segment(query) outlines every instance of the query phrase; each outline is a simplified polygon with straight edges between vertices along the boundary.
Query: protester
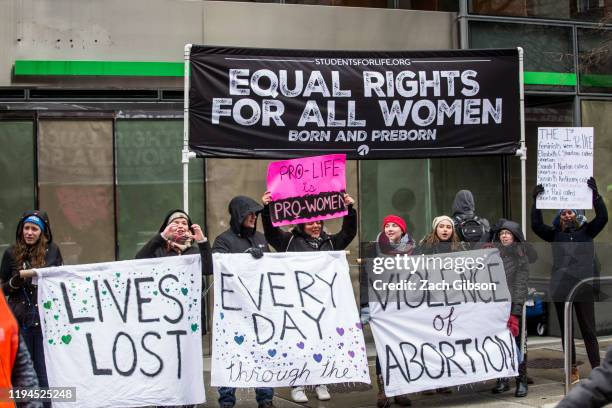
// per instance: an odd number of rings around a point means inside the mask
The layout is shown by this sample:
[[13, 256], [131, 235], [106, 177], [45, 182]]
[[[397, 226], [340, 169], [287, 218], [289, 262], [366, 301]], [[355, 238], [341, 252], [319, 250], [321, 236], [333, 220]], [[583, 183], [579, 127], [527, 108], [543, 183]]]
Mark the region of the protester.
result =
[[[331, 250], [343, 250], [349, 245], [356, 235], [357, 229], [357, 214], [353, 207], [354, 201], [348, 194], [344, 194], [344, 203], [348, 209], [348, 214], [343, 217], [343, 223], [341, 229], [338, 233], [330, 235], [323, 229], [324, 221], [316, 221], [296, 225], [290, 232], [283, 231], [278, 227], [274, 227], [270, 218], [269, 205], [273, 199], [271, 192], [266, 192], [261, 199], [264, 205], [262, 216], [265, 237], [269, 244], [278, 252], [324, 251]], [[291, 395], [294, 402], [303, 403], [308, 401], [305, 391], [305, 387], [299, 386], [292, 389]], [[318, 400], [327, 400], [331, 398], [326, 385], [316, 385], [315, 390]]]
[[[593, 240], [603, 229], [607, 223], [608, 217], [606, 206], [598, 191], [595, 180], [592, 176], [586, 183], [592, 191], [593, 207], [595, 211], [595, 218], [588, 223], [583, 211], [575, 209], [560, 209], [551, 227], [544, 224], [541, 210], [536, 208], [536, 199], [544, 190], [543, 185], [538, 185], [534, 188], [531, 215], [533, 231], [543, 240], [553, 243], [552, 248], [553, 259], [552, 274], [550, 282], [550, 293], [553, 298], [562, 335], [564, 331], [564, 314], [565, 300], [574, 286], [584, 279], [598, 276]], [[590, 363], [593, 369], [600, 364], [599, 348], [595, 330], [594, 301], [597, 295], [597, 290], [595, 287], [581, 291], [574, 306]], [[571, 337], [572, 356], [571, 383], [579, 382], [579, 373], [576, 366], [575, 345], [572, 333]]]
[[202, 263], [202, 275], [208, 275], [212, 274], [212, 257], [210, 244], [207, 238], [198, 224], [193, 224], [191, 218], [183, 210], [175, 209], [168, 212], [159, 229], [159, 233], [153, 237], [140, 249], [136, 255], [136, 259], [165, 257], [170, 256], [200, 254]]
[[[392, 257], [396, 255], [411, 255], [414, 249], [414, 242], [407, 230], [406, 223], [404, 219], [396, 215], [389, 215], [384, 218], [382, 225], [382, 230], [378, 235], [374, 243], [364, 251], [364, 258], [369, 259], [377, 257]], [[368, 281], [368, 271], [363, 266], [360, 271], [360, 298], [361, 308], [360, 312], [362, 325], [368, 323], [370, 319], [370, 315], [368, 293], [369, 286]], [[377, 408], [388, 408], [391, 404], [391, 399], [385, 395], [383, 378], [379, 359], [377, 355], [376, 360], [376, 371], [378, 391], [377, 396]], [[407, 395], [399, 395], [394, 397], [395, 403], [402, 406], [411, 406], [411, 401]]]
[[479, 242], [481, 243], [489, 241], [490, 227], [489, 221], [485, 218], [480, 217], [476, 214], [474, 197], [471, 191], [467, 190], [461, 190], [457, 192], [452, 205], [453, 219], [455, 229], [461, 241], [467, 242], [469, 247], [476, 247]]
[[[211, 249], [209, 241], [198, 224], [193, 224], [191, 219], [187, 213], [180, 209], [175, 209], [168, 212], [159, 229], [159, 233], [153, 237], [140, 249], [136, 255], [136, 259], [165, 257], [170, 256], [191, 255], [200, 254], [202, 267], [202, 275], [211, 275], [213, 270]], [[202, 307], [202, 312], [201, 319], [205, 322], [204, 307]], [[201, 324], [202, 330], [205, 331], [205, 325]], [[186, 408], [192, 406], [183, 406]]]
[[432, 231], [421, 240], [414, 251], [414, 255], [427, 255], [460, 251], [467, 249], [466, 244], [461, 241], [455, 229], [455, 225], [452, 218], [444, 215], [434, 218], [432, 225]]
[[[257, 222], [257, 217], [263, 207], [251, 198], [244, 196], [236, 196], [230, 202], [228, 208], [230, 216], [230, 228], [218, 236], [215, 240], [212, 249], [213, 253], [250, 253], [253, 257], [257, 259], [262, 257], [264, 252], [269, 252], [269, 248], [262, 233], [256, 230]], [[221, 408], [228, 408], [233, 407], [236, 403], [236, 398], [235, 396], [236, 388], [230, 387], [221, 387], [218, 389], [219, 395], [218, 401]], [[271, 408], [274, 406], [272, 401], [274, 394], [273, 388], [263, 387], [255, 389], [256, 395], [256, 399], [259, 408]]]
[[[521, 327], [523, 307], [526, 300], [528, 288], [529, 268], [528, 264], [536, 261], [537, 255], [533, 249], [525, 240], [524, 235], [518, 223], [505, 219], [500, 219], [492, 229], [494, 245], [498, 248], [503, 262], [506, 279], [512, 302], [510, 318], [508, 324], [516, 340], [519, 357], [518, 375], [516, 379], [515, 397], [525, 397], [528, 392], [527, 369], [527, 355], [520, 354], [523, 331]], [[509, 378], [500, 378], [492, 390], [493, 393], [502, 393], [510, 389]]]
[[[452, 218], [444, 215], [434, 218], [432, 224], [432, 231], [421, 240], [413, 252], [414, 255], [430, 255], [468, 250], [467, 245], [461, 241], [455, 229], [455, 225]], [[442, 393], [450, 393], [453, 391], [448, 387], [443, 387], [435, 390], [435, 392]], [[433, 395], [434, 390], [424, 392], [425, 395]]]
[[592, 370], [587, 381], [582, 381], [568, 393], [562, 401], [555, 408], [599, 408], [612, 402], [612, 346], [607, 351], [602, 365]]
[[37, 298], [37, 285], [33, 284], [32, 278], [20, 278], [20, 270], [56, 266], [61, 266], [63, 262], [59, 247], [53, 242], [49, 219], [46, 212], [37, 210], [24, 212], [18, 223], [16, 231], [16, 243], [5, 250], [0, 268], [0, 278], [3, 283], [3, 289], [8, 298], [8, 302], [19, 325], [21, 334], [31, 357], [38, 380], [38, 384], [42, 387], [48, 387], [43, 344], [43, 336], [40, 323]]
[[[39, 386], [36, 373], [25, 343], [19, 332], [19, 327], [3, 296], [0, 296], [0, 332], [3, 334], [0, 337], [0, 364], [1, 368], [0, 381], [0, 388], [5, 391], [14, 387], [19, 387], [38, 388]], [[24, 402], [19, 404], [20, 407], [31, 408], [36, 408], [44, 406], [39, 402], [31, 401], [26, 403]]]

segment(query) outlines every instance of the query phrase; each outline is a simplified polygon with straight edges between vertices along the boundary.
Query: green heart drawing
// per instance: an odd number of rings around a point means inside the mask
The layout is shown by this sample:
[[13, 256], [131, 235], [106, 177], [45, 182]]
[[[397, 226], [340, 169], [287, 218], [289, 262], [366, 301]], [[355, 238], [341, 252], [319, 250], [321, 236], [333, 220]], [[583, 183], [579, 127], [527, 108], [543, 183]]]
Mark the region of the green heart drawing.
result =
[[85, 278], [87, 280], [85, 281], [89, 281], [87, 282], [91, 281], [91, 276], [90, 278], [89, 276]]
[[48, 301], [47, 301], [43, 303], [43, 307], [46, 309], [51, 309], [52, 305], [52, 301], [50, 300]]
[[81, 301], [85, 304], [87, 304], [88, 300], [86, 299], [85, 299]]
[[80, 330], [80, 326], [75, 326], [75, 330], [78, 330], [76, 331]]
[[181, 288], [181, 291], [183, 295], [187, 295], [188, 291], [188, 289], [186, 288]]
[[192, 332], [196, 332], [198, 329], [198, 324], [194, 324], [196, 323], [192, 324], [191, 323], [191, 328]]
[[152, 292], [154, 296], [157, 296], [158, 295], [158, 291], [154, 291]]
[[49, 344], [53, 344], [54, 342], [54, 340], [53, 339], [49, 339], [48, 342]]
[[63, 343], [68, 344], [71, 342], [72, 338], [73, 337], [69, 334], [67, 335], [63, 335], [61, 336], [61, 340]]
[[56, 321], [57, 320], [59, 319], [59, 315], [53, 315], [53, 317]]
[[107, 291], [103, 290], [104, 291], [101, 291], [103, 295], [106, 295]]

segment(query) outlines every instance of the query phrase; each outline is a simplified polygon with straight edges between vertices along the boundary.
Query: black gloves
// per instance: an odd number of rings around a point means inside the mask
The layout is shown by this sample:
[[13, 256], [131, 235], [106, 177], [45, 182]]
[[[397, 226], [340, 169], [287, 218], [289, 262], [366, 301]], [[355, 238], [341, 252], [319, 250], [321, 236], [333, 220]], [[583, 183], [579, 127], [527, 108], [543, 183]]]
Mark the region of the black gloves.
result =
[[262, 258], [264, 253], [262, 249], [257, 247], [252, 247], [248, 249], [244, 252], [251, 254], [252, 257], [253, 255], [253, 258], [258, 259]]
[[540, 194], [544, 192], [544, 188], [542, 184], [539, 184], [535, 186], [532, 194], [533, 199], [536, 200], [539, 195]]
[[596, 199], [599, 195], [598, 190], [595, 179], [592, 177], [590, 177], [587, 181], [588, 188], [589, 187], [592, 191], [593, 195], [593, 199]]

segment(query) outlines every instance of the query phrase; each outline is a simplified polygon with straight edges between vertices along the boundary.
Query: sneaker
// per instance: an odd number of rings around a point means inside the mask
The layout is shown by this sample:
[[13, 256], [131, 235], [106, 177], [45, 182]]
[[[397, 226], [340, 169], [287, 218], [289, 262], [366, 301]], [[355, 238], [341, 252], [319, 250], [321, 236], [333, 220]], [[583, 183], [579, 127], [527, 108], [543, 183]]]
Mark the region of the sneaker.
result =
[[258, 404], [258, 408], [275, 408], [272, 401], [270, 399], [269, 401], [265, 401]]
[[572, 366], [571, 371], [570, 383], [573, 384], [574, 384], [578, 383], [580, 378], [579, 375], [579, 371], [577, 367], [576, 366]]
[[326, 385], [318, 385], [315, 387], [315, 391], [318, 399], [322, 401], [330, 400], [331, 398]]
[[304, 403], [308, 402], [308, 399], [305, 393], [305, 390], [303, 386], [300, 386], [292, 388], [291, 393], [291, 397], [294, 402], [299, 403]]

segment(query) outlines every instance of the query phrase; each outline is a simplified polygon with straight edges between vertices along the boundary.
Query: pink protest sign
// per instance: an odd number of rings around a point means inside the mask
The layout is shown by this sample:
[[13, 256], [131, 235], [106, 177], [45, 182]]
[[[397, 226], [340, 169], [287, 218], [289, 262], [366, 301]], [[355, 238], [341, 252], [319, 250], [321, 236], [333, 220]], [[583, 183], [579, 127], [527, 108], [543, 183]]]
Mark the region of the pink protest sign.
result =
[[270, 214], [274, 226], [279, 226], [342, 217], [348, 213], [343, 198], [346, 187], [345, 167], [346, 155], [342, 154], [327, 155], [280, 161], [270, 163], [267, 175], [267, 190], [271, 192], [273, 201], [270, 205]]

